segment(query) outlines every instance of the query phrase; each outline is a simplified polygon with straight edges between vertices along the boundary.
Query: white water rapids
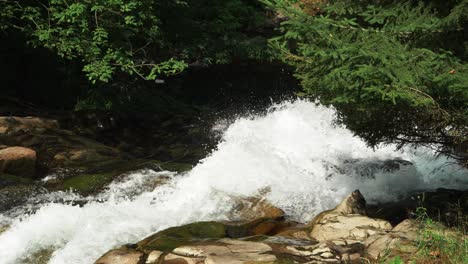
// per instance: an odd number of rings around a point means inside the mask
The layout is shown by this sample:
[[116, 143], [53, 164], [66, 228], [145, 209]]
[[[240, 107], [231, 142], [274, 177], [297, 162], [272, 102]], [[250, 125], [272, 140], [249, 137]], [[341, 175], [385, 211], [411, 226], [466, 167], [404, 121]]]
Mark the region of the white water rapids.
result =
[[[374, 151], [366, 146], [364, 142], [345, 129], [333, 125], [334, 111], [305, 101], [298, 100], [274, 106], [266, 115], [240, 118], [224, 129], [222, 139], [215, 150], [190, 171], [182, 175], [166, 172], [157, 172], [145, 170], [129, 174], [125, 180], [111, 184], [108, 189], [97, 197], [85, 198], [69, 193], [50, 193], [50, 202], [42, 204], [34, 214], [0, 215], [0, 221], [9, 225], [9, 229], [0, 235], [0, 264], [24, 263], [26, 258], [42, 250], [54, 249], [49, 264], [91, 264], [101, 255], [111, 248], [127, 243], [134, 243], [161, 229], [200, 220], [225, 219], [232, 203], [231, 195], [255, 195], [260, 188], [271, 187], [267, 197], [272, 203], [285, 210], [292, 218], [306, 222], [320, 211], [334, 207], [347, 193], [359, 188], [369, 202], [389, 201], [413, 191], [439, 188], [468, 189], [468, 172], [444, 157], [435, 158], [429, 149], [406, 149], [397, 152], [393, 146], [382, 147]], [[383, 160], [401, 158], [412, 162], [414, 166], [405, 166], [393, 172], [380, 169]], [[141, 191], [148, 179], [156, 178], [169, 175], [169, 182], [152, 190]], [[88, 203], [81, 206], [54, 202], [58, 197], [65, 200], [88, 199]]]

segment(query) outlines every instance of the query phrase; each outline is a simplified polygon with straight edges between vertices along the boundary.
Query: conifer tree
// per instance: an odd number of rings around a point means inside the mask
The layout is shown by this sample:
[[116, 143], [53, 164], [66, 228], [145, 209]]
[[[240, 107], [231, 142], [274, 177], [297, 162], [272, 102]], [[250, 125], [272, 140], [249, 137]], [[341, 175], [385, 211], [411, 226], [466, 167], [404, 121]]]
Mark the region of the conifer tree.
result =
[[338, 121], [352, 130], [373, 146], [383, 143], [397, 143], [401, 146], [410, 143], [422, 144], [435, 143], [442, 146], [441, 150], [466, 160], [468, 133], [468, 68], [467, 64], [468, 0], [439, 1], [343, 0], [322, 1], [318, 0], [264, 0], [266, 4], [284, 18], [279, 36], [271, 40], [271, 44], [285, 62], [295, 67], [297, 77], [301, 82], [305, 95], [318, 100], [324, 104], [334, 106], [338, 112]]

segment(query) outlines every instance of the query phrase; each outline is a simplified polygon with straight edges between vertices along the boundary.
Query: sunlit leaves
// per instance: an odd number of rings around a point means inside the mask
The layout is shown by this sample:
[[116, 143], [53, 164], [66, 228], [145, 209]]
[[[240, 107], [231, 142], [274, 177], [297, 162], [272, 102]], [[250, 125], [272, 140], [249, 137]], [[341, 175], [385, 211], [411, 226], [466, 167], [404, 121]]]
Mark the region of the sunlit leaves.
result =
[[[340, 120], [373, 145], [400, 139], [403, 134], [411, 135], [411, 140], [421, 140], [418, 136], [424, 135], [424, 140], [437, 142], [447, 140], [444, 133], [446, 127], [450, 127], [450, 133], [459, 135], [464, 134], [468, 137], [468, 70], [465, 62], [467, 45], [459, 29], [461, 21], [468, 22], [468, 2], [464, 0], [457, 1], [454, 8], [440, 11], [429, 1], [424, 2], [410, 1], [350, 1], [344, 0], [326, 1], [328, 5], [323, 5], [320, 13], [310, 14], [298, 8], [294, 1], [284, 0], [264, 0], [271, 8], [288, 17], [288, 21], [282, 23], [282, 36], [271, 40], [271, 45], [280, 55], [283, 60], [296, 68], [296, 76], [300, 79], [305, 92], [325, 104], [333, 104], [340, 112]], [[446, 46], [455, 48], [459, 55], [443, 50]], [[454, 44], [444, 39], [448, 36], [453, 36]], [[415, 126], [421, 131], [413, 131]]]

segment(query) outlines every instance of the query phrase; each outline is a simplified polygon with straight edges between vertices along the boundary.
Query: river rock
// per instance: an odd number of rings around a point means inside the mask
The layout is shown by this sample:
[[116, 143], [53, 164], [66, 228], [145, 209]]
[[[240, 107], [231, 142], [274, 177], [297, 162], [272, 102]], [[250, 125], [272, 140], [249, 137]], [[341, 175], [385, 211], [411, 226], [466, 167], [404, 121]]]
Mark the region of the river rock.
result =
[[368, 237], [364, 242], [366, 248], [367, 258], [376, 261], [382, 257], [385, 257], [389, 259], [398, 256], [402, 257], [409, 256], [408, 258], [418, 250], [418, 249], [415, 243], [420, 225], [414, 220], [407, 219], [395, 227], [391, 232], [376, 234]]
[[418, 250], [415, 244], [419, 228], [418, 222], [411, 220], [404, 221], [394, 228], [387, 221], [366, 216], [366, 201], [358, 190], [349, 195], [334, 209], [324, 212], [315, 218], [311, 224], [299, 224], [287, 221], [283, 216], [279, 218], [261, 218], [250, 221], [224, 222], [199, 222], [171, 228], [161, 231], [141, 241], [129, 248], [125, 247], [107, 252], [101, 259], [138, 256], [140, 263], [151, 264], [198, 264], [303, 263], [359, 263], [363, 260], [379, 262], [390, 257], [401, 256], [406, 260], [410, 260], [412, 255]]
[[235, 197], [235, 203], [231, 211], [231, 216], [245, 221], [254, 220], [260, 218], [265, 218], [278, 219], [283, 218], [285, 214], [283, 210], [279, 208], [274, 206], [263, 197]]
[[21, 131], [26, 132], [34, 132], [43, 131], [49, 129], [58, 129], [59, 127], [58, 122], [55, 120], [43, 118], [33, 117], [19, 117], [9, 116], [7, 117], [0, 117], [0, 134], [6, 134], [13, 133]]
[[[348, 244], [344, 241], [326, 242], [319, 243], [315, 241], [308, 241], [293, 239], [286, 239], [275, 237], [265, 237], [251, 237], [243, 239], [233, 239], [229, 238], [194, 241], [187, 241], [185, 245], [181, 245], [169, 250], [160, 251], [160, 250], [141, 251], [138, 247], [134, 249], [123, 248], [110, 251], [100, 258], [96, 263], [103, 264], [108, 264], [102, 260], [114, 260], [113, 264], [128, 263], [118, 261], [130, 259], [133, 260], [139, 257], [140, 263], [151, 264], [220, 264], [283, 263], [337, 263], [359, 263], [361, 257], [363, 253], [363, 245], [358, 243]], [[141, 252], [143, 256], [135, 253], [135, 250]]]
[[113, 250], [107, 253], [96, 261], [95, 264], [138, 264], [142, 263], [142, 260], [144, 256], [145, 255], [141, 252], [134, 250], [122, 248], [123, 249], [119, 249]]
[[32, 149], [21, 147], [9, 147], [0, 150], [0, 173], [5, 173], [17, 176], [27, 177], [31, 178], [35, 176], [36, 156], [36, 152]]
[[319, 214], [310, 224], [312, 228], [310, 236], [320, 241], [339, 239], [353, 239], [362, 240], [372, 235], [385, 232], [392, 229], [392, 225], [387, 221], [379, 219], [375, 219], [365, 216], [366, 212], [366, 203], [364, 198], [360, 192], [356, 190], [345, 198], [336, 208]]
[[121, 153], [117, 150], [99, 143], [93, 140], [77, 135], [71, 131], [60, 128], [56, 120], [46, 119], [34, 117], [0, 117], [0, 145], [18, 146], [33, 149], [38, 153], [38, 166], [46, 168], [75, 167], [93, 167], [93, 164], [108, 163], [111, 161], [121, 158]]

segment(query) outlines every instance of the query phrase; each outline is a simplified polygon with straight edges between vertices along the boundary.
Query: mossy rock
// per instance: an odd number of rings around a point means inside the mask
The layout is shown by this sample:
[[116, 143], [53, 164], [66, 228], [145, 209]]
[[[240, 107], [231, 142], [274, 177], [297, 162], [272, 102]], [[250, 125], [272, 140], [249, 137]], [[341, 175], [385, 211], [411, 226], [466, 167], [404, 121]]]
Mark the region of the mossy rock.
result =
[[188, 147], [180, 144], [177, 144], [172, 146], [168, 149], [169, 155], [170, 155], [172, 159], [180, 159], [186, 156], [189, 152]]
[[33, 180], [29, 178], [22, 177], [8, 174], [2, 173], [0, 173], [0, 188], [13, 185], [28, 185], [33, 183]]
[[0, 235], [4, 232], [8, 230], [10, 227], [11, 226], [6, 225], [2, 226], [1, 224], [0, 227]]
[[126, 173], [149, 167], [152, 165], [159, 164], [157, 161], [141, 160], [126, 161], [122, 160], [115, 160], [111, 161], [98, 162], [87, 168], [82, 170], [82, 172], [77, 175], [67, 177], [62, 181], [47, 187], [52, 190], [67, 190], [71, 189], [76, 191], [83, 195], [87, 195], [99, 191], [118, 177]]
[[86, 174], [73, 177], [65, 180], [62, 184], [62, 189], [66, 190], [71, 189], [76, 191], [82, 194], [88, 194], [96, 191], [103, 188], [107, 184], [111, 182], [118, 173], [109, 172], [111, 173], [93, 174]]
[[239, 238], [252, 236], [271, 235], [274, 231], [282, 222], [274, 219], [268, 218], [261, 218], [250, 221], [232, 222], [226, 224], [226, 232], [229, 238]]
[[197, 241], [211, 239], [220, 239], [226, 237], [226, 225], [218, 222], [199, 222], [170, 228], [157, 233], [143, 240], [138, 243], [138, 247], [142, 250], [146, 252], [157, 250], [168, 252], [180, 246], [188, 244]]
[[31, 197], [34, 193], [38, 191], [38, 187], [32, 184], [18, 184], [16, 185], [11, 185], [1, 188], [0, 189], [0, 212], [8, 210], [15, 207], [15, 206], [19, 206], [23, 204], [28, 201], [28, 197]]
[[43, 249], [41, 250], [40, 250], [31, 254], [31, 256], [29, 256], [24, 259], [23, 259], [21, 263], [28, 264], [47, 264], [50, 260], [55, 250], [53, 249]]
[[159, 166], [164, 170], [181, 173], [184, 172], [191, 170], [193, 167], [193, 165], [185, 163], [176, 163], [170, 162], [172, 163], [164, 163]]
[[167, 229], [157, 233], [139, 242], [138, 247], [143, 251], [148, 252], [152, 250], [158, 250], [168, 252], [179, 246], [186, 245], [199, 241], [226, 238], [237, 238], [262, 235], [268, 234], [279, 222], [275, 220], [267, 218], [263, 218], [248, 222], [230, 222], [226, 223], [214, 222], [199, 222]]

